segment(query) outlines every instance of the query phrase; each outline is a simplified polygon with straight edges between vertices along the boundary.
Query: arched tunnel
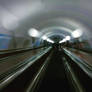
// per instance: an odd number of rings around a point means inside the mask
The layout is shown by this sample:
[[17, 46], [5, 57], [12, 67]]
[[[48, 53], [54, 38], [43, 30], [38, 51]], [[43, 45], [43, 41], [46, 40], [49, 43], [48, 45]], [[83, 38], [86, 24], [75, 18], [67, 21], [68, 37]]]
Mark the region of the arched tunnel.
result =
[[92, 90], [92, 30], [92, 1], [90, 0], [0, 0], [0, 92], [91, 92]]

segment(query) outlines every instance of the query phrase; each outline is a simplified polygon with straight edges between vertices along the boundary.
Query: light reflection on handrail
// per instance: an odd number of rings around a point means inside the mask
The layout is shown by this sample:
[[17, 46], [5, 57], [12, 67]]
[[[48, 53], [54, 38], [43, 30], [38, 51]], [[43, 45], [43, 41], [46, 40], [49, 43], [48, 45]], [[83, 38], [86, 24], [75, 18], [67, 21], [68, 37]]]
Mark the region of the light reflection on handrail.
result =
[[64, 51], [66, 54], [67, 55], [77, 64], [78, 64], [78, 65], [88, 76], [92, 78], [92, 67], [85, 62], [75, 55], [68, 50], [64, 49]]
[[[29, 67], [37, 60], [39, 59], [49, 51], [50, 51], [51, 47], [50, 47], [45, 50], [37, 54], [38, 55], [33, 56], [33, 58], [31, 58], [23, 62], [19, 65], [18, 65], [12, 69], [7, 72], [2, 74], [1, 76], [0, 74], [0, 89], [1, 89], [7, 85], [11, 82], [18, 76], [23, 72]], [[9, 73], [9, 74], [8, 75], [8, 73]]]

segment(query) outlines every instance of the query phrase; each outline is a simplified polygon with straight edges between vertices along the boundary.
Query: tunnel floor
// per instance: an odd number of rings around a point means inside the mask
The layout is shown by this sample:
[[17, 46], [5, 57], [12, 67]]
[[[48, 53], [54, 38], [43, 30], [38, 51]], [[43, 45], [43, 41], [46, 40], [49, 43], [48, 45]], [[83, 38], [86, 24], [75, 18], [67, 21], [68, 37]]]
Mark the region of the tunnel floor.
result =
[[54, 52], [50, 61], [48, 62], [50, 62], [48, 67], [46, 71], [46, 73], [39, 88], [37, 92], [71, 92], [70, 89], [67, 78], [66, 77], [62, 63], [62, 57], [63, 57], [61, 52], [57, 51], [54, 51]]

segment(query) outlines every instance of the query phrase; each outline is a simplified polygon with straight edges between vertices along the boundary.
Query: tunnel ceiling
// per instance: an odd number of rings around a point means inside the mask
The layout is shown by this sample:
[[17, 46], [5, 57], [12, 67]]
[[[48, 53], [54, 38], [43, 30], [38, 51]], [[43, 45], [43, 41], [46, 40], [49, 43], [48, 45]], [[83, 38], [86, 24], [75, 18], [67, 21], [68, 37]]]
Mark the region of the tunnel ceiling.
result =
[[[90, 38], [90, 42], [91, 44], [91, 33], [92, 35], [91, 28], [92, 20], [90, 19], [92, 15], [92, 11], [90, 3], [92, 3], [92, 1], [88, 0], [0, 0], [0, 26], [1, 30], [5, 30], [5, 32], [8, 32], [13, 31], [16, 35], [23, 36], [27, 37], [28, 35], [28, 30], [32, 28], [34, 28], [41, 32], [42, 30], [45, 35], [47, 34], [51, 35], [55, 35], [56, 33], [60, 33], [60, 30], [56, 32], [49, 30], [48, 32], [44, 30], [48, 30], [48, 28], [57, 27], [58, 30], [61, 27], [62, 32], [61, 35], [68, 35], [70, 34], [70, 30], [72, 32], [77, 29], [79, 29], [83, 31], [83, 34], [84, 36], [81, 38], [85, 39], [85, 35], [87, 40], [89, 40]], [[62, 30], [62, 28], [68, 29], [69, 31]], [[84, 6], [86, 5], [87, 7]], [[86, 33], [87, 31], [87, 35]]]

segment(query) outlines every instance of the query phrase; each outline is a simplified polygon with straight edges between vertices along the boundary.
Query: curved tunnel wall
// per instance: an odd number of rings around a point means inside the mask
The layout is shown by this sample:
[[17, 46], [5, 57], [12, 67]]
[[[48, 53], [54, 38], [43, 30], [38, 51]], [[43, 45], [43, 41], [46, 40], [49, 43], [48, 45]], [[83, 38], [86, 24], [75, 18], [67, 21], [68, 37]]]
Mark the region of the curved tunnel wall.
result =
[[[11, 40], [10, 43], [10, 48], [17, 48], [21, 47], [34, 46], [33, 43], [39, 38], [33, 38], [28, 35], [28, 30], [32, 28], [34, 28], [38, 30], [40, 33], [43, 29], [43, 33], [44, 35], [49, 34], [49, 37], [51, 34], [55, 35], [55, 32], [51, 32], [50, 34], [50, 29], [49, 29], [47, 28], [57, 27], [57, 30], [60, 26], [62, 30], [62, 28], [65, 28], [71, 31], [72, 32], [77, 29], [79, 29], [83, 31], [83, 35], [80, 40], [87, 40], [87, 41], [89, 44], [90, 48], [92, 47], [92, 43], [91, 38], [92, 40], [91, 33], [92, 35], [91, 28], [91, 22], [92, 24], [91, 15], [92, 15], [91, 10], [92, 12], [90, 4], [92, 2], [89, 0], [77, 0], [79, 1], [73, 0], [37, 0], [15, 0], [17, 1], [11, 0], [13, 1], [9, 0], [0, 0], [0, 8], [1, 12], [0, 19], [0, 27], [1, 31], [0, 31], [2, 34], [2, 29], [4, 29], [3, 32], [4, 32], [3, 34], [11, 33], [9, 34], [14, 35], [15, 38], [14, 38], [16, 42], [15, 42], [17, 46], [13, 47], [12, 46], [13, 44]], [[65, 33], [61, 32], [62, 36], [64, 33], [64, 35], [69, 33], [64, 30]], [[24, 44], [27, 43], [27, 46]], [[48, 29], [48, 33], [46, 30]], [[58, 29], [57, 32], [58, 33], [59, 33]], [[27, 40], [27, 42], [24, 41]], [[86, 5], [87, 7], [84, 6]], [[14, 43], [14, 40], [13, 41]]]

